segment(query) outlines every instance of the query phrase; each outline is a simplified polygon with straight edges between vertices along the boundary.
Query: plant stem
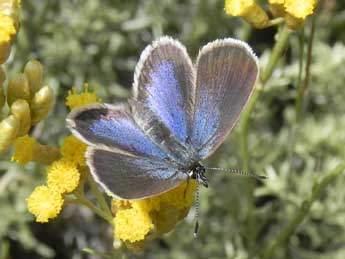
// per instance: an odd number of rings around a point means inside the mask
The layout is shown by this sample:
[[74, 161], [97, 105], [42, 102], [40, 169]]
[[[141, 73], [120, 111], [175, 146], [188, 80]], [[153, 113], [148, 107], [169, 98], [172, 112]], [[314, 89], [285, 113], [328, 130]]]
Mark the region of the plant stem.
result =
[[307, 91], [309, 83], [310, 75], [310, 68], [312, 60], [312, 53], [313, 43], [315, 32], [315, 27], [316, 15], [313, 15], [312, 19], [312, 23], [309, 41], [308, 43], [307, 56], [306, 64], [305, 69], [305, 76], [303, 81], [299, 86], [296, 101], [295, 111], [296, 117], [296, 122], [299, 122], [301, 118], [303, 109], [303, 103], [306, 91]]
[[283, 26], [283, 27], [279, 33], [275, 45], [273, 49], [267, 65], [263, 71], [260, 78], [261, 84], [264, 86], [267, 81], [271, 76], [278, 62], [282, 56], [285, 50], [290, 36], [293, 31], [289, 29], [288, 28], [287, 26]]
[[[265, 85], [268, 80], [271, 76], [277, 64], [284, 52], [288, 43], [289, 36], [291, 35], [292, 31], [286, 27], [286, 24], [280, 31], [267, 65], [263, 71], [261, 76], [260, 81], [250, 99], [250, 100], [242, 114], [239, 127], [241, 131], [240, 136], [240, 153], [242, 161], [242, 169], [245, 171], [249, 171], [250, 167], [249, 161], [249, 157], [248, 134], [250, 118], [255, 106], [263, 91]], [[255, 186], [255, 181], [251, 180], [248, 185], [247, 192], [248, 207], [247, 218], [248, 225], [247, 232], [249, 247], [253, 247], [257, 234], [257, 230], [254, 215], [253, 217], [254, 205], [254, 199], [253, 194]]]
[[91, 190], [95, 196], [97, 200], [100, 204], [103, 210], [107, 212], [108, 214], [112, 215], [112, 214], [106, 201], [103, 195], [100, 191], [98, 187], [92, 178], [89, 172], [86, 172], [86, 175], [88, 182], [90, 185]]
[[263, 91], [265, 85], [268, 80], [272, 75], [273, 71], [286, 48], [290, 34], [293, 33], [285, 25], [279, 33], [278, 38], [273, 49], [267, 65], [263, 71], [261, 76], [260, 81], [254, 90], [254, 92], [251, 97], [250, 100], [242, 114], [240, 122], [241, 135], [240, 146], [242, 162], [242, 167], [244, 171], [248, 171], [249, 167], [248, 137], [248, 131], [250, 118], [253, 111], [255, 107], [257, 101], [261, 95]]
[[278, 25], [284, 22], [286, 20], [282, 17], [279, 17], [268, 21], [267, 25], [264, 27], [266, 28]]
[[262, 258], [267, 258], [265, 259], [271, 258], [274, 254], [277, 248], [278, 248], [288, 241], [289, 237], [294, 233], [297, 228], [308, 215], [311, 207], [315, 201], [319, 198], [322, 193], [330, 183], [334, 181], [340, 174], [344, 172], [345, 168], [345, 164], [341, 163], [328, 173], [319, 181], [315, 182], [313, 186], [311, 195], [304, 200], [290, 222], [283, 228], [273, 240], [272, 242], [268, 244], [264, 250]]
[[67, 202], [72, 203], [78, 203], [83, 205], [87, 207], [99, 216], [106, 220], [110, 225], [113, 225], [113, 219], [112, 215], [107, 213], [101, 209], [96, 206], [84, 196], [81, 194], [77, 192], [76, 192], [73, 194], [77, 197], [73, 199], [66, 199]]

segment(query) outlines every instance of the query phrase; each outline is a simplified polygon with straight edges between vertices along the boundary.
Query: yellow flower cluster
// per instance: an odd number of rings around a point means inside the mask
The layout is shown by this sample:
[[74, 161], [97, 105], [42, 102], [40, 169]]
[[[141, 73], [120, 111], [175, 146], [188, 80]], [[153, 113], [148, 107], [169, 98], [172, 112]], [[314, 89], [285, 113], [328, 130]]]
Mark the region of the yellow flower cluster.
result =
[[18, 138], [14, 142], [14, 151], [11, 160], [16, 162], [21, 165], [24, 165], [31, 161], [35, 161], [40, 163], [49, 165], [54, 161], [60, 158], [60, 153], [59, 149], [43, 145], [37, 142], [35, 138], [30, 137], [26, 135]]
[[82, 93], [78, 93], [76, 89], [76, 87], [73, 87], [71, 91], [69, 91], [69, 94], [66, 99], [66, 106], [68, 106], [71, 110], [77, 107], [86, 106], [84, 105], [101, 102], [101, 99], [94, 93], [96, 92], [90, 92], [87, 84], [84, 85], [84, 90]]
[[2, 0], [0, 3], [0, 64], [3, 64], [7, 59], [10, 53], [11, 45], [18, 31], [19, 27], [19, 17], [18, 19], [19, 13], [20, 1], [16, 0]]
[[5, 76], [1, 76], [1, 67], [0, 70], [0, 109], [6, 102], [10, 109], [10, 114], [0, 122], [0, 131], [5, 133], [0, 136], [0, 153], [6, 152], [14, 141], [18, 138], [26, 135], [29, 131], [32, 125], [36, 124], [46, 117], [54, 105], [54, 97], [52, 88], [48, 86], [43, 86], [43, 68], [40, 62], [32, 60], [25, 65], [24, 72], [16, 75], [10, 79], [7, 87], [6, 98], [2, 88]]
[[[64, 195], [71, 193], [78, 187], [80, 181], [81, 175], [79, 171], [86, 166], [84, 155], [86, 150], [86, 145], [82, 143], [73, 136], [68, 136], [64, 141], [59, 153], [63, 157], [59, 159], [55, 159], [47, 169], [47, 184], [42, 186], [38, 186], [30, 196], [26, 199], [29, 212], [36, 216], [36, 222], [48, 222], [48, 220], [58, 216], [64, 203]], [[12, 160], [16, 161], [19, 163], [24, 164], [33, 160], [39, 161], [44, 155], [40, 150], [44, 150], [44, 146], [40, 145], [33, 139], [27, 136], [17, 139], [15, 146], [15, 151]], [[88, 92], [88, 87], [86, 86], [83, 93], [78, 94], [75, 89], [69, 93], [67, 100], [70, 100], [71, 107], [76, 107], [80, 104], [86, 104], [95, 102], [95, 100], [99, 100], [95, 93]], [[23, 145], [27, 145], [25, 149]]]
[[35, 147], [38, 143], [37, 143], [36, 139], [32, 138], [27, 135], [24, 136], [19, 138], [14, 142], [14, 152], [13, 152], [11, 160], [16, 162], [21, 165], [24, 165], [33, 160]]
[[57, 192], [57, 191], [46, 186], [37, 186], [31, 195], [26, 199], [28, 207], [29, 212], [36, 216], [36, 221], [43, 223], [48, 222], [49, 219], [54, 218], [59, 214], [62, 208], [64, 202], [61, 194]]
[[52, 163], [47, 169], [47, 184], [49, 188], [57, 190], [61, 194], [65, 193], [69, 193], [75, 190], [78, 185], [80, 178], [80, 174], [77, 167], [76, 163], [70, 160], [64, 158], [59, 160]]
[[80, 177], [80, 174], [76, 166], [73, 162], [63, 158], [62, 159], [55, 161], [52, 165], [48, 167], [47, 172], [47, 185], [44, 185], [36, 187], [32, 194], [26, 199], [28, 210], [31, 213], [36, 216], [36, 221], [41, 223], [48, 222], [48, 220], [56, 217], [60, 212], [64, 202], [64, 198], [63, 195], [71, 192], [75, 190], [78, 185]]
[[266, 28], [269, 21], [269, 18], [265, 11], [253, 0], [226, 0], [225, 3], [225, 12], [230, 15], [235, 16], [243, 17], [244, 21], [245, 20], [256, 28]]
[[[313, 14], [317, 4], [317, 0], [307, 0], [303, 1], [299, 0], [268, 0], [269, 6], [273, 16], [277, 18], [282, 17], [285, 21], [290, 29], [297, 29], [304, 25], [305, 20], [309, 15]], [[276, 24], [274, 20], [270, 20], [268, 16], [264, 10], [253, 0], [225, 0], [225, 10], [227, 14], [234, 16], [240, 16], [254, 27], [257, 28], [265, 28], [272, 25]]]
[[284, 17], [287, 24], [290, 29], [297, 29], [304, 25], [306, 18], [314, 12], [317, 4], [317, 0], [308, 0], [304, 1], [292, 0], [269, 0], [270, 8], [272, 14], [276, 17]]
[[118, 200], [114, 199], [112, 203], [112, 209], [115, 214], [114, 223], [115, 229], [114, 233], [116, 238], [122, 240], [131, 248], [135, 248], [137, 249], [144, 245], [144, 241], [149, 240], [168, 232], [172, 230], [178, 222], [186, 216], [193, 202], [195, 193], [197, 186], [197, 182], [193, 180], [182, 183], [181, 185], [170, 191], [157, 196], [141, 200]]
[[71, 136], [66, 137], [63, 144], [61, 148], [61, 154], [65, 157], [72, 161], [73, 161], [79, 166], [86, 166], [85, 156], [84, 155], [86, 151], [87, 146], [71, 135]]

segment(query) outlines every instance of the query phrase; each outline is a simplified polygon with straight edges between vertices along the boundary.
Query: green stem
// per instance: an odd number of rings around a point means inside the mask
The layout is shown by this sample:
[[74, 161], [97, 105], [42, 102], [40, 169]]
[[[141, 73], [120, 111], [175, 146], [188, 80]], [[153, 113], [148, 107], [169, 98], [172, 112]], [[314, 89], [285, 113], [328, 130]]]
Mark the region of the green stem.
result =
[[[290, 140], [287, 145], [287, 156], [289, 162], [290, 160], [289, 166], [289, 170], [287, 171], [292, 172], [293, 170], [293, 152], [296, 139], [297, 130], [299, 125], [298, 126], [297, 119], [297, 108], [295, 107], [295, 119], [291, 126], [291, 127], [289, 131], [289, 137], [288, 139]], [[304, 40], [305, 42], [304, 33], [304, 28], [305, 27], [301, 28], [301, 33], [298, 38], [299, 42], [299, 61], [298, 76], [296, 85], [299, 86], [302, 84], [302, 80], [304, 63]], [[293, 174], [289, 172], [288, 177], [288, 182], [290, 182], [290, 180]], [[296, 99], [296, 106], [298, 101]]]
[[268, 21], [268, 22], [265, 27], [266, 28], [278, 25], [284, 22], [286, 20], [282, 17], [280, 17], [273, 19]]
[[[249, 158], [249, 153], [248, 136], [249, 124], [251, 116], [256, 104], [262, 93], [265, 85], [268, 80], [271, 76], [278, 62], [282, 56], [285, 50], [288, 43], [289, 36], [291, 35], [292, 31], [285, 26], [279, 32], [277, 40], [273, 49], [267, 65], [263, 71], [260, 79], [260, 83], [256, 87], [253, 94], [250, 99], [250, 100], [242, 114], [239, 127], [241, 131], [240, 136], [240, 153], [242, 161], [242, 169], [245, 171], [249, 171], [250, 167]], [[256, 238], [257, 233], [257, 229], [255, 219], [253, 215], [254, 207], [254, 199], [253, 194], [255, 186], [255, 181], [249, 181], [247, 192], [248, 207], [247, 218], [248, 226], [247, 231], [247, 235], [250, 248], [254, 246]]]
[[66, 196], [66, 202], [71, 203], [76, 203], [81, 204], [87, 207], [99, 216], [101, 217], [105, 220], [111, 225], [113, 225], [113, 219], [112, 215], [105, 212], [101, 209], [96, 206], [90, 201], [81, 194], [77, 192], [74, 193], [74, 194], [76, 198], [68, 199]]
[[345, 164], [341, 163], [328, 173], [319, 181], [315, 182], [313, 186], [311, 195], [304, 200], [290, 222], [283, 228], [273, 240], [272, 242], [267, 245], [265, 249], [263, 249], [263, 254], [262, 258], [266, 258], [267, 259], [272, 257], [277, 249], [286, 243], [290, 237], [295, 231], [297, 228], [308, 215], [311, 207], [315, 201], [319, 198], [322, 193], [330, 183], [334, 181], [340, 174], [344, 172], [345, 168]]
[[278, 36], [277, 40], [271, 54], [269, 61], [267, 65], [263, 71], [260, 78], [262, 85], [264, 86], [267, 81], [271, 76], [278, 62], [282, 56], [285, 50], [290, 36], [293, 31], [287, 28], [289, 27], [285, 26], [284, 26], [279, 33]]
[[249, 167], [248, 137], [248, 131], [250, 118], [253, 111], [255, 107], [257, 101], [261, 95], [263, 91], [265, 85], [268, 80], [272, 75], [273, 71], [286, 48], [288, 41], [290, 34], [291, 36], [292, 31], [285, 26], [280, 32], [277, 40], [271, 54], [269, 61], [267, 65], [263, 71], [260, 79], [260, 83], [256, 87], [253, 94], [250, 99], [250, 100], [242, 114], [240, 122], [241, 135], [240, 144], [240, 149], [242, 161], [242, 168], [244, 171], [248, 171]]
[[247, 23], [244, 23], [243, 27], [242, 28], [241, 34], [240, 36], [241, 40], [246, 41], [248, 41], [252, 32], [253, 28], [252, 30], [252, 26]]
[[301, 118], [303, 109], [303, 103], [306, 92], [308, 88], [310, 76], [310, 68], [312, 60], [312, 55], [313, 41], [315, 33], [315, 27], [316, 15], [313, 15], [312, 19], [312, 23], [309, 41], [308, 43], [307, 56], [306, 64], [305, 69], [305, 76], [303, 82], [299, 84], [298, 91], [296, 101], [295, 111], [296, 115], [296, 122], [299, 122]]
[[107, 212], [107, 213], [111, 215], [112, 214], [110, 209], [103, 195], [89, 173], [88, 171], [86, 174], [86, 175], [88, 182], [90, 185], [91, 190], [95, 196], [97, 200], [100, 204], [103, 210]]
[[256, 103], [262, 92], [262, 87], [259, 83], [259, 85], [257, 85], [255, 90], [250, 99], [250, 100], [242, 114], [239, 127], [241, 132], [240, 135], [240, 153], [242, 161], [242, 170], [244, 171], [248, 171], [249, 169], [249, 163], [248, 142], [248, 133], [249, 125], [251, 114], [254, 109]]

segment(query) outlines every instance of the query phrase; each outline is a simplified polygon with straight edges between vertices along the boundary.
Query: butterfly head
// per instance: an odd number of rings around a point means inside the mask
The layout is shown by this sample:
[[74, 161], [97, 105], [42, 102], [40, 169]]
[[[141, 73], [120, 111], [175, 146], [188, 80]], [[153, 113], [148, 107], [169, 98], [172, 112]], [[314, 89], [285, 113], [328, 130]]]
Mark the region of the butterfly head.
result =
[[206, 173], [205, 167], [199, 163], [195, 163], [192, 167], [189, 174], [190, 178], [197, 180], [198, 183], [201, 184], [207, 188], [208, 186], [208, 180], [206, 176], [205, 175], [205, 171]]

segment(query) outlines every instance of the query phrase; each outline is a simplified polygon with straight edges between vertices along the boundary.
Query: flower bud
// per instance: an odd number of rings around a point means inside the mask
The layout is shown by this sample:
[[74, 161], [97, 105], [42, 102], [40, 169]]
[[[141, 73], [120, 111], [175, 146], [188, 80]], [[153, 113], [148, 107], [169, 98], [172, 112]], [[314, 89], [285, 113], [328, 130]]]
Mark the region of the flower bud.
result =
[[3, 84], [6, 78], [6, 74], [3, 68], [3, 67], [0, 66], [0, 85], [4, 85]]
[[0, 130], [1, 134], [0, 135], [0, 153], [6, 152], [15, 139], [20, 126], [20, 122], [19, 121], [14, 115], [11, 115], [1, 121], [0, 124]]
[[20, 99], [14, 102], [11, 107], [11, 112], [20, 122], [20, 127], [16, 137], [20, 137], [26, 135], [30, 129], [31, 125], [31, 119], [30, 108], [28, 102], [24, 100]]
[[7, 42], [1, 42], [0, 45], [0, 64], [1, 64], [5, 63], [8, 58], [10, 54], [11, 49], [11, 45]]
[[2, 67], [0, 67], [0, 109], [2, 108], [5, 103], [6, 98], [5, 97], [3, 86], [4, 80], [5, 82], [6, 75]]
[[284, 4], [270, 4], [269, 9], [270, 7], [270, 10], [274, 17], [284, 17], [285, 15], [285, 9]]
[[248, 13], [246, 13], [243, 17], [243, 19], [254, 27], [259, 29], [266, 28], [267, 25], [269, 21], [269, 18], [265, 11], [259, 6], [260, 5], [255, 4]]
[[34, 96], [31, 103], [32, 125], [36, 124], [47, 116], [54, 104], [54, 96], [52, 88], [49, 87], [49, 86], [45, 86], [39, 90]]
[[42, 87], [43, 77], [43, 67], [39, 61], [35, 60], [31, 60], [25, 65], [24, 72], [28, 78], [29, 84], [31, 97], [33, 97], [36, 92]]
[[0, 110], [2, 108], [5, 103], [5, 97], [2, 85], [0, 85]]
[[14, 101], [18, 99], [22, 99], [28, 101], [29, 103], [30, 96], [30, 92], [28, 80], [26, 75], [22, 73], [20, 73], [12, 78], [9, 83], [7, 93], [7, 102], [10, 107]]

